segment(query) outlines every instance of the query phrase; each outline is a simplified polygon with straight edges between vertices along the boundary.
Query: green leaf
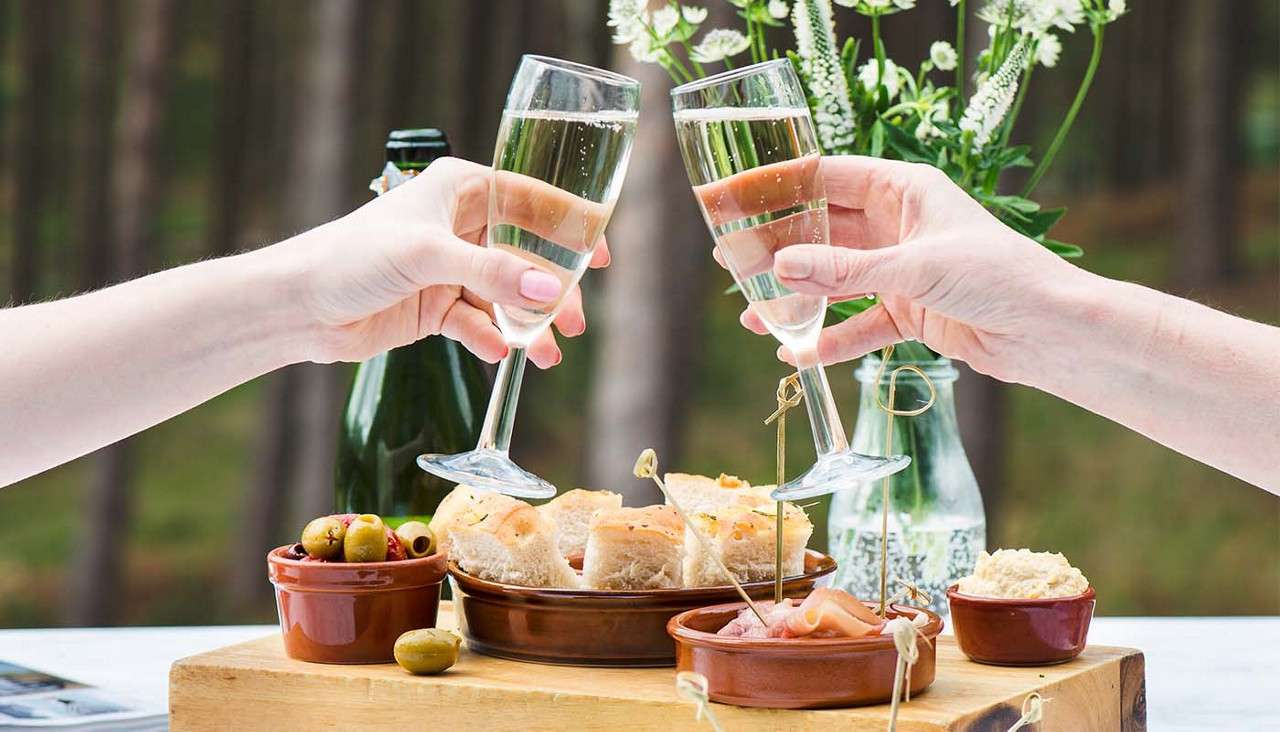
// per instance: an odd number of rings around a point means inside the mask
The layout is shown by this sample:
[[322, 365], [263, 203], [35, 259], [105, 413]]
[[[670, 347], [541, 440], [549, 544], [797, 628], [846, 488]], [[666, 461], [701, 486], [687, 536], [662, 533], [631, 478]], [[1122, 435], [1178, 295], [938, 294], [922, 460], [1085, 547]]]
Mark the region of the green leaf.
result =
[[858, 299], [842, 301], [829, 304], [826, 324], [830, 325], [841, 322], [873, 307], [878, 301], [873, 298], [860, 298]]
[[1080, 247], [1076, 245], [1055, 240], [1049, 239], [1044, 239], [1040, 243], [1048, 249], [1062, 257], [1067, 258], [1078, 258], [1084, 255], [1084, 250]]
[[1065, 206], [1053, 209], [1038, 211], [1031, 215], [1021, 230], [1025, 235], [1035, 238], [1043, 236], [1062, 218], [1066, 211]]
[[871, 141], [870, 156], [878, 158], [883, 157], [883, 152], [885, 141], [885, 129], [888, 125], [878, 118], [872, 127], [871, 134]]
[[887, 144], [902, 160], [935, 165], [936, 159], [918, 138], [895, 125], [886, 122], [883, 126]]

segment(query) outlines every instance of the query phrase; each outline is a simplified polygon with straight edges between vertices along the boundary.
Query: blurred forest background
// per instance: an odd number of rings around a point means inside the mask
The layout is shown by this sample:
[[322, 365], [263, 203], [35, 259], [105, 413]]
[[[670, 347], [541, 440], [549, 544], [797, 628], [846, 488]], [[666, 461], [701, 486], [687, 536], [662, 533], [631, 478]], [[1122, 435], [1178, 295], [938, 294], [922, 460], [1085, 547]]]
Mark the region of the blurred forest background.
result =
[[[672, 139], [665, 74], [610, 45], [603, 0], [221, 0], [0, 0], [0, 302], [21, 303], [75, 293], [172, 265], [268, 244], [360, 205], [382, 162], [382, 143], [389, 128], [438, 125], [449, 133], [459, 156], [488, 163], [504, 95], [520, 54], [533, 51], [616, 68], [646, 82], [639, 146], [610, 233], [615, 265], [584, 280], [591, 329], [566, 345], [563, 365], [527, 378], [514, 451], [519, 462], [563, 486], [633, 489], [629, 468], [640, 443], [657, 447], [667, 467], [773, 482], [773, 432], [759, 421], [773, 409], [776, 380], [785, 373], [770, 342], [738, 327], [739, 296], [722, 296], [729, 276], [711, 265], [710, 240], [696, 212]], [[263, 557], [266, 548], [293, 540], [305, 519], [328, 508], [337, 420], [352, 367], [303, 365], [264, 377], [143, 434], [1, 491], [0, 626], [75, 624], [201, 624], [273, 619]], [[1131, 13], [1109, 28], [1099, 79], [1038, 199], [1071, 209], [1054, 236], [1086, 247], [1082, 267], [1182, 294], [1258, 320], [1280, 321], [1280, 12], [1274, 0], [1131, 0]], [[966, 445], [988, 502], [989, 544], [1061, 550], [1102, 589], [1104, 614], [1280, 614], [1280, 500], [1052, 397], [963, 373], [958, 397]], [[1059, 68], [1036, 74], [1016, 136], [1042, 149], [1064, 112], [1088, 55], [1088, 36], [1067, 36]], [[943, 0], [922, 0], [918, 9], [884, 21], [889, 56], [914, 67], [932, 40], [954, 38], [954, 14]], [[856, 417], [856, 386], [850, 363], [830, 369], [846, 422]], [[792, 465], [812, 458], [805, 420], [792, 420]], [[735, 20], [724, 0], [704, 0], [716, 26]], [[868, 35], [853, 13], [836, 8], [845, 32]], [[773, 30], [773, 46], [793, 45], [786, 28]]]

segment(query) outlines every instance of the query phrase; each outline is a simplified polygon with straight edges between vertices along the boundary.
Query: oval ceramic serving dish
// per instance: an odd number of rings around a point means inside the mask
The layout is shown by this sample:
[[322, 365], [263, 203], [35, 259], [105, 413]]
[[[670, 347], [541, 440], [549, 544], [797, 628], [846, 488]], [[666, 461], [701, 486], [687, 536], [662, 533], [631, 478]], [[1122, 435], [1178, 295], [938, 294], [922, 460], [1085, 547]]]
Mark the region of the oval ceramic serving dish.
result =
[[310, 662], [358, 664], [392, 662], [395, 640], [407, 630], [435, 627], [446, 560], [442, 552], [422, 558], [383, 562], [357, 563], [300, 561], [287, 557], [288, 545], [271, 551], [267, 556], [269, 577], [275, 589], [279, 617], [286, 653], [292, 658]]
[[1020, 666], [1050, 665], [1071, 660], [1084, 650], [1096, 599], [1095, 590], [1090, 586], [1081, 595], [1059, 598], [1029, 599], [1011, 599], [979, 597], [958, 593], [958, 585], [952, 585], [946, 592], [957, 642], [962, 652], [975, 662], [997, 665]]
[[[883, 635], [860, 638], [806, 638], [798, 639], [722, 637], [715, 633], [746, 607], [742, 602], [689, 610], [669, 620], [668, 629], [677, 646], [677, 670], [698, 672], [707, 678], [709, 698], [713, 701], [748, 707], [795, 709], [858, 706], [890, 701], [898, 655], [891, 636]], [[920, 630], [926, 639], [917, 640], [920, 654], [910, 673], [910, 689], [913, 697], [934, 683], [936, 667], [936, 639], [944, 624], [939, 615], [924, 609], [929, 622]], [[890, 606], [890, 619], [900, 614], [899, 606]]]
[[[675, 661], [675, 647], [667, 632], [667, 621], [677, 614], [697, 607], [734, 600], [739, 596], [731, 586], [622, 592], [521, 587], [490, 582], [467, 575], [452, 561], [449, 565], [460, 628], [471, 651], [504, 658], [562, 665], [646, 667], [671, 666]], [[831, 557], [809, 549], [805, 559], [805, 574], [783, 579], [784, 597], [803, 597], [816, 587], [829, 584], [837, 564]], [[773, 581], [744, 584], [751, 598], [772, 599]]]

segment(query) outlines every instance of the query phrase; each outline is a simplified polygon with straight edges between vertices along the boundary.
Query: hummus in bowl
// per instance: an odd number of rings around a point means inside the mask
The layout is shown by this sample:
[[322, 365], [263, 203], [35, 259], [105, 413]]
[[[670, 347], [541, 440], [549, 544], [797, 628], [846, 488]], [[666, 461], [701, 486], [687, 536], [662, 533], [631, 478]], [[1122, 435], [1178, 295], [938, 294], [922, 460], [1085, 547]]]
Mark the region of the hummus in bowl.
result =
[[993, 555], [982, 551], [972, 574], [959, 580], [958, 591], [969, 596], [1009, 599], [1034, 599], [1071, 597], [1083, 594], [1089, 587], [1088, 581], [1080, 570], [1072, 566], [1061, 553], [1035, 552], [1025, 549], [999, 549]]

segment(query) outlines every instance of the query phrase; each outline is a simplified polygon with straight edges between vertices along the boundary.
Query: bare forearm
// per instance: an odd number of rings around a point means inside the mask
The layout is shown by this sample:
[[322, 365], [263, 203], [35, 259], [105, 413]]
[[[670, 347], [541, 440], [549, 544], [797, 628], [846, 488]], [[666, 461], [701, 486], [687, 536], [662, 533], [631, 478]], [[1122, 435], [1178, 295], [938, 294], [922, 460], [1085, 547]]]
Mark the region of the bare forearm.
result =
[[307, 326], [297, 314], [291, 276], [281, 259], [265, 251], [189, 265], [74, 298], [0, 311], [0, 331], [5, 338], [0, 363], [0, 486], [11, 483], [150, 427], [252, 378], [302, 358]]
[[1144, 287], [1088, 275], [1046, 317], [1044, 340], [1048, 348], [1043, 372], [1028, 379], [1034, 385], [1123, 424], [1171, 448], [1273, 492], [1280, 493], [1280, 379], [1280, 328], [1253, 322]]

